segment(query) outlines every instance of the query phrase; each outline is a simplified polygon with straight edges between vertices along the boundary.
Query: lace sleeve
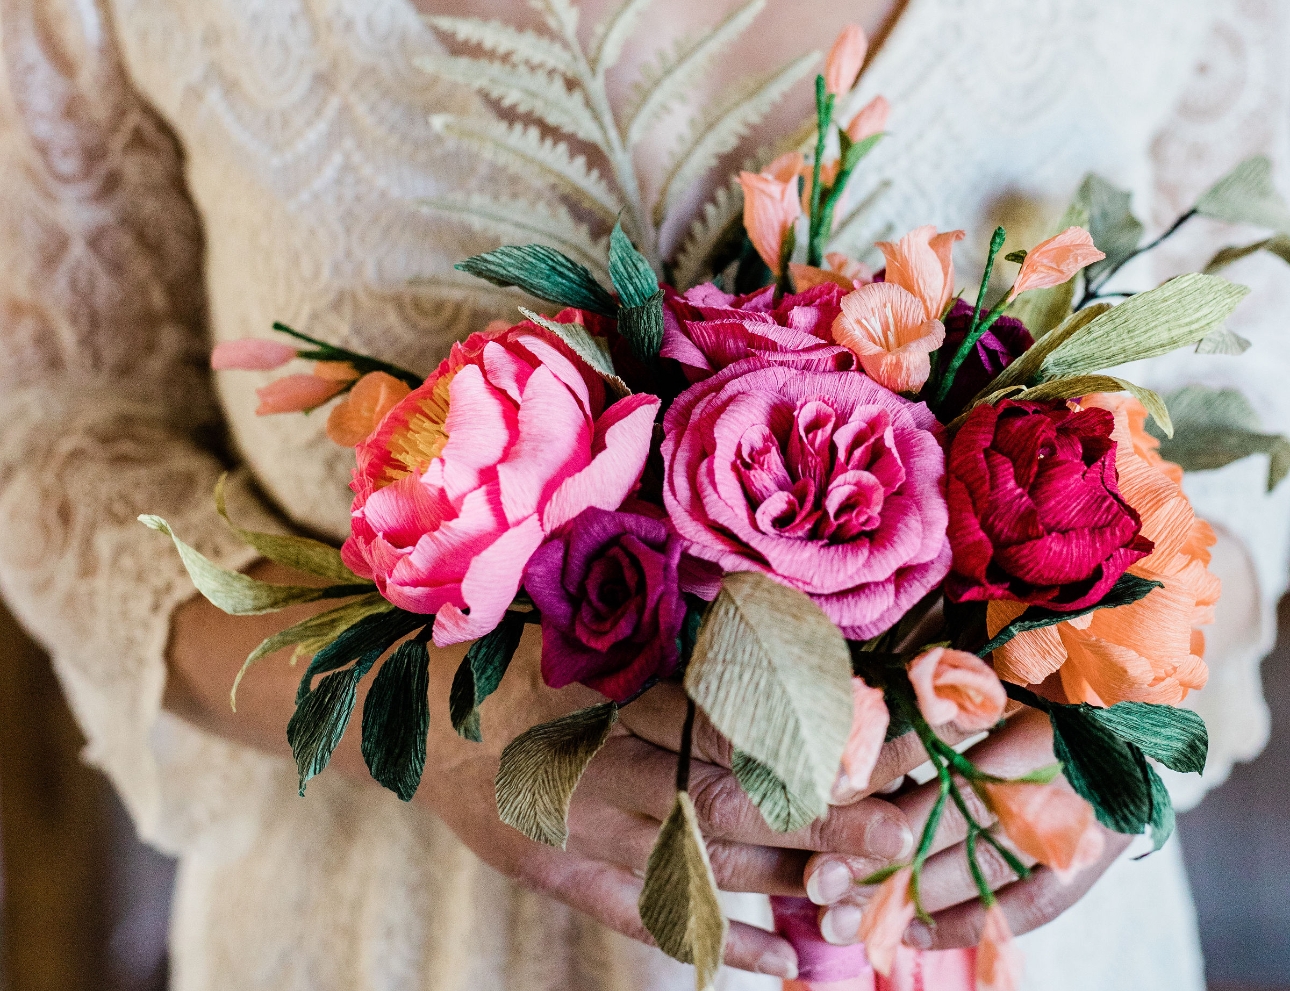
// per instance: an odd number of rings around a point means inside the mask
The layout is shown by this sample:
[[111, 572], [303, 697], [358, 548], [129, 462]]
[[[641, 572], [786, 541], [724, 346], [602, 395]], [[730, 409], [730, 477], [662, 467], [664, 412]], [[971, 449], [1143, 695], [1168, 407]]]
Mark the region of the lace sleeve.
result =
[[[250, 560], [213, 513], [210, 491], [223, 466], [196, 438], [216, 435], [217, 411], [204, 361], [200, 226], [184, 188], [180, 155], [168, 131], [129, 87], [116, 53], [110, 23], [94, 0], [4, 0], [0, 5], [4, 71], [0, 76], [0, 446], [0, 588], [20, 620], [46, 645], [88, 742], [86, 758], [112, 777], [145, 836], [172, 848], [182, 845], [195, 817], [222, 805], [218, 787], [197, 801], [165, 793], [177, 764], [216, 766], [209, 748], [228, 750], [220, 766], [252, 772], [267, 759], [206, 736], [160, 712], [170, 611], [193, 592], [181, 565], [135, 521], [141, 511], [162, 513], [207, 554], [237, 568]], [[190, 818], [167, 821], [166, 805]]]

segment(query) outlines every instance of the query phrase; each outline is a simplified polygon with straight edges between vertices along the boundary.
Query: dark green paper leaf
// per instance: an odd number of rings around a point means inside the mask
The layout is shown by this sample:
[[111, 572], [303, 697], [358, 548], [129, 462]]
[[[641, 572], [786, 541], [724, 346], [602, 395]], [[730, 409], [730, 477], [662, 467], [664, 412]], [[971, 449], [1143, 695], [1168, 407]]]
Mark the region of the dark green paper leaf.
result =
[[481, 742], [479, 705], [497, 689], [519, 645], [525, 625], [523, 614], [509, 610], [495, 629], [472, 644], [457, 671], [451, 688], [449, 701], [450, 717], [455, 731], [464, 738], [476, 742]]
[[407, 802], [413, 798], [421, 780], [426, 759], [426, 740], [429, 728], [428, 679], [429, 654], [426, 644], [420, 639], [404, 642], [380, 668], [365, 700], [362, 727], [362, 752], [373, 778]]
[[1142, 766], [1149, 781], [1152, 811], [1148, 826], [1155, 851], [1159, 851], [1175, 830], [1176, 819], [1171, 797], [1156, 770], [1144, 761]]
[[509, 245], [466, 259], [454, 267], [500, 286], [516, 286], [536, 297], [561, 305], [591, 311], [607, 317], [615, 317], [618, 307], [612, 296], [600, 285], [588, 269], [556, 250], [539, 244]]
[[657, 358], [662, 346], [664, 329], [663, 306], [663, 290], [658, 290], [640, 306], [624, 307], [620, 309], [618, 331], [627, 340], [635, 356], [643, 362], [650, 363]]
[[1055, 625], [1090, 613], [1098, 609], [1119, 607], [1138, 601], [1155, 589], [1163, 587], [1162, 583], [1138, 577], [1125, 572], [1099, 602], [1082, 609], [1065, 612], [1060, 612], [1035, 606], [1028, 607], [1021, 615], [1008, 624], [977, 652], [979, 656], [985, 657], [994, 650], [1003, 646], [1020, 633]]
[[340, 634], [333, 642], [316, 653], [304, 673], [297, 695], [298, 705], [308, 696], [313, 679], [318, 675], [336, 670], [356, 660], [369, 667], [397, 641], [433, 621], [433, 617], [397, 609], [366, 616]]
[[1173, 770], [1183, 773], [1200, 773], [1204, 770], [1208, 748], [1207, 728], [1202, 718], [1193, 711], [1164, 705], [1125, 701], [1106, 708], [1088, 707], [1089, 716], [1122, 739], [1135, 745], [1149, 756]]
[[609, 268], [611, 279], [624, 307], [641, 307], [659, 291], [658, 279], [648, 261], [634, 246], [622, 228], [621, 221], [616, 223], [611, 233], [609, 253]]
[[1011, 262], [1019, 265], [1025, 262], [1028, 253], [1025, 249], [1009, 252], [1005, 257], [1005, 261]]
[[1148, 783], [1141, 770], [1141, 753], [1091, 717], [1078, 706], [1053, 705], [1048, 708], [1054, 734], [1053, 744], [1055, 757], [1063, 764], [1063, 772], [1075, 791], [1091, 803], [1100, 823], [1122, 834], [1137, 835], [1151, 821], [1153, 804]]
[[798, 796], [794, 795], [772, 770], [736, 747], [733, 752], [732, 771], [744, 792], [757, 807], [768, 825], [776, 831], [786, 833], [803, 828], [816, 818], [811, 809]]
[[326, 768], [349, 723], [356, 701], [356, 686], [375, 661], [375, 655], [353, 667], [328, 675], [315, 690], [309, 692], [297, 702], [296, 709], [287, 726], [287, 737], [298, 767], [300, 796], [304, 795], [307, 782]]

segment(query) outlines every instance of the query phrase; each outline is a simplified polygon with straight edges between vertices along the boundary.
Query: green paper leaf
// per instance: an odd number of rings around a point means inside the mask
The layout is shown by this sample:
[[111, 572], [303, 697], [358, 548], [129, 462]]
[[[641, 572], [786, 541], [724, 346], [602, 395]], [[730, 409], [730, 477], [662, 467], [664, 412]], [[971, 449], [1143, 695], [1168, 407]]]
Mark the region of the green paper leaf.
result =
[[809, 597], [755, 571], [727, 574], [701, 629], [684, 681], [688, 694], [732, 744], [771, 770], [800, 801], [813, 818], [824, 814], [852, 724], [851, 657], [841, 632]]
[[839, 138], [841, 142], [840, 166], [839, 173], [851, 173], [858, 165], [877, 145], [884, 138], [885, 134], [881, 132], [870, 135], [858, 142], [852, 142], [844, 130], [839, 130]]
[[1255, 454], [1265, 454], [1269, 457], [1268, 492], [1272, 491], [1290, 471], [1290, 440], [1283, 435], [1263, 433], [1258, 416], [1244, 396], [1235, 389], [1215, 389], [1200, 385], [1189, 385], [1171, 394], [1168, 398], [1177, 428], [1174, 437], [1161, 439], [1160, 456], [1179, 465], [1186, 471], [1213, 470]]
[[664, 295], [662, 290], [658, 290], [641, 306], [625, 307], [619, 310], [619, 331], [628, 342], [637, 358], [646, 364], [653, 362], [658, 356], [662, 346], [664, 330], [663, 301]]
[[412, 800], [420, 783], [426, 760], [426, 740], [429, 728], [428, 679], [429, 654], [426, 644], [419, 639], [402, 643], [379, 670], [365, 700], [362, 727], [362, 752], [372, 777], [406, 802]]
[[523, 614], [509, 610], [495, 629], [472, 644], [457, 671], [451, 688], [449, 702], [450, 717], [454, 729], [461, 737], [476, 742], [482, 742], [479, 707], [498, 687], [519, 645], [525, 626]]
[[346, 630], [361, 620], [373, 614], [388, 612], [396, 608], [376, 592], [371, 593], [331, 610], [312, 616], [265, 639], [248, 656], [237, 674], [230, 692], [231, 708], [236, 712], [236, 695], [241, 682], [250, 667], [260, 659], [288, 646], [297, 646], [296, 657], [304, 654], [313, 655], [331, 643]]
[[1141, 578], [1126, 571], [1115, 583], [1103, 598], [1093, 605], [1077, 610], [1061, 612], [1031, 605], [1019, 616], [1004, 627], [977, 652], [980, 657], [986, 657], [993, 651], [1005, 645], [1020, 633], [1051, 626], [1086, 615], [1098, 609], [1119, 607], [1138, 601], [1155, 589], [1164, 587], [1162, 583]]
[[1049, 710], [1053, 731], [1054, 756], [1063, 764], [1063, 772], [1074, 789], [1092, 805], [1099, 821], [1108, 828], [1129, 835], [1140, 834], [1152, 817], [1152, 800], [1149, 786], [1141, 770], [1140, 753], [1076, 706], [1052, 705]]
[[1151, 803], [1151, 815], [1147, 825], [1152, 839], [1154, 851], [1159, 851], [1174, 832], [1176, 821], [1175, 812], [1169, 792], [1155, 769], [1144, 761], [1142, 766], [1149, 783]]
[[1245, 160], [1208, 190], [1197, 202], [1195, 209], [1200, 214], [1229, 222], [1248, 223], [1285, 232], [1290, 230], [1290, 209], [1272, 181], [1272, 162], [1265, 156], [1260, 155]]
[[701, 991], [711, 988], [722, 959], [728, 925], [722, 913], [715, 881], [692, 802], [686, 792], [678, 792], [672, 811], [664, 822], [648, 861], [645, 879], [638, 905], [642, 922], [663, 951], [673, 958], [696, 967], [696, 987]]
[[1156, 289], [1135, 296], [1092, 319], [1050, 353], [1040, 369], [1040, 379], [1046, 380], [1086, 374], [1127, 362], [1157, 356], [1196, 342], [1220, 327], [1249, 290], [1215, 276], [1188, 274], [1172, 279]]
[[567, 814], [574, 791], [584, 770], [605, 742], [617, 717], [617, 704], [605, 702], [529, 729], [509, 743], [502, 753], [495, 784], [499, 818], [531, 839], [563, 850], [568, 838]]
[[466, 259], [454, 267], [499, 286], [516, 286], [536, 297], [563, 306], [569, 306], [610, 317], [616, 316], [618, 307], [614, 299], [597, 281], [587, 268], [556, 250], [539, 244], [530, 244], [521, 246], [509, 245]]
[[345, 630], [333, 641], [315, 654], [303, 675], [297, 694], [297, 704], [301, 703], [310, 692], [313, 679], [318, 675], [339, 669], [353, 661], [369, 667], [400, 639], [433, 622], [433, 616], [416, 614], [395, 608], [364, 617]]
[[1208, 734], [1204, 721], [1196, 712], [1166, 705], [1124, 701], [1107, 708], [1089, 707], [1088, 715], [1123, 740], [1133, 744], [1149, 756], [1173, 770], [1183, 773], [1200, 773], [1204, 770], [1208, 748]]
[[1087, 211], [1089, 231], [1097, 248], [1105, 253], [1106, 258], [1085, 268], [1086, 277], [1095, 283], [1104, 273], [1117, 269], [1137, 249], [1144, 231], [1142, 223], [1131, 213], [1131, 194], [1117, 188], [1096, 174], [1088, 174], [1076, 195], [1076, 205]]
[[1009, 779], [1005, 779], [1016, 782], [1040, 784], [1048, 784], [1062, 774], [1062, 766], [1059, 762], [1036, 769], [1019, 777]]
[[632, 244], [619, 221], [614, 227], [610, 235], [609, 269], [612, 282], [624, 306], [629, 307], [643, 306], [659, 291], [658, 279], [648, 261]]
[[744, 792], [757, 807], [766, 823], [774, 830], [785, 833], [803, 828], [816, 818], [806, 804], [790, 791], [774, 772], [751, 756], [736, 748], [733, 752], [732, 771]]
[[370, 669], [376, 658], [372, 657], [351, 668], [331, 674], [322, 680], [317, 689], [309, 692], [299, 701], [287, 727], [287, 737], [298, 767], [300, 796], [304, 795], [307, 782], [326, 768], [349, 723], [356, 701], [356, 688], [359, 681]]
[[571, 350], [605, 381], [618, 396], [625, 396], [631, 391], [626, 384], [616, 373], [606, 342], [592, 334], [582, 324], [557, 322], [520, 306], [520, 311], [530, 320], [555, 334], [569, 346]]
[[1197, 343], [1195, 353], [1200, 354], [1237, 355], [1242, 354], [1251, 347], [1252, 342], [1227, 328], [1221, 328], [1208, 334]]
[[[1068, 316], [1056, 327], [1037, 340], [1035, 344], [1009, 365], [974, 397], [973, 403], [978, 403], [1006, 389], [1021, 387], [1037, 379], [1041, 367], [1048, 356], [1067, 340], [1074, 336], [1095, 319], [1113, 308], [1110, 303], [1098, 302]], [[1033, 294], [1025, 294], [1022, 299]]]
[[1004, 260], [1010, 262], [1020, 265], [1024, 262], [1028, 254], [1027, 250], [1021, 249], [1006, 254]]
[[1268, 238], [1243, 246], [1229, 246], [1217, 252], [1204, 269], [1205, 274], [1216, 274], [1237, 261], [1261, 251], [1266, 251], [1278, 257], [1285, 262], [1290, 263], [1290, 236], [1278, 234]]
[[336, 585], [320, 587], [275, 585], [256, 580], [248, 575], [221, 567], [178, 538], [165, 520], [158, 516], [146, 514], [138, 517], [139, 521], [150, 528], [171, 537], [196, 588], [215, 606], [232, 615], [255, 615], [278, 611], [289, 606], [331, 598], [343, 598], [368, 594], [372, 588], [371, 584]]
[[1117, 377], [1105, 375], [1083, 375], [1051, 380], [1026, 390], [1014, 398], [1021, 400], [1048, 400], [1074, 398], [1095, 393], [1127, 391], [1139, 400], [1167, 436], [1172, 436], [1174, 431], [1167, 405], [1154, 391]]

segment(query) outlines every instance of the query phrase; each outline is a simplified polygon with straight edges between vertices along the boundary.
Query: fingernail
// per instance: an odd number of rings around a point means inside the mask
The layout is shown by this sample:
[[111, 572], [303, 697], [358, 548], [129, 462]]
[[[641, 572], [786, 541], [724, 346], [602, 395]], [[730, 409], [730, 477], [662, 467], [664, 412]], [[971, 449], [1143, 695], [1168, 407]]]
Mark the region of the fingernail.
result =
[[888, 861], [897, 861], [905, 858], [913, 851], [914, 839], [912, 831], [907, 823], [902, 819], [885, 816], [872, 819], [865, 830], [865, 845], [868, 852], [873, 856], [882, 858]]
[[862, 912], [858, 907], [850, 904], [842, 904], [831, 907], [824, 913], [820, 923], [821, 933], [826, 941], [833, 945], [842, 946], [851, 945], [857, 941]]
[[834, 783], [830, 797], [830, 805], [845, 805], [850, 804], [861, 797], [861, 792], [852, 786], [850, 779], [845, 772], [839, 772], [838, 776]]
[[844, 864], [834, 860], [823, 862], [812, 874], [806, 884], [807, 894], [811, 901], [820, 906], [831, 904], [843, 896], [850, 888], [852, 879], [850, 872]]
[[769, 950], [760, 957], [756, 965], [756, 972], [788, 980], [797, 979], [798, 967], [794, 956], [783, 950], [776, 949]]
[[914, 920], [907, 929], [903, 941], [912, 948], [920, 950], [929, 950], [933, 945], [934, 937], [930, 927], [920, 920]]

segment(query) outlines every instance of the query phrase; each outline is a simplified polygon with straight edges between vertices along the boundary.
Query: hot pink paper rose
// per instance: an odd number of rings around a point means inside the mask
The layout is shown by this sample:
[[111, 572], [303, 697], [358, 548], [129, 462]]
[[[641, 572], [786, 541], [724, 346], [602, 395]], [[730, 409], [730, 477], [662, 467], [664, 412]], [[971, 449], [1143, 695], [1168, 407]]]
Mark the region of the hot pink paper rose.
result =
[[[946, 535], [947, 508], [941, 491], [945, 461], [932, 431], [937, 422], [925, 405], [904, 400], [857, 372], [822, 372], [775, 366], [750, 358], [684, 391], [669, 409], [664, 421], [664, 501], [673, 525], [689, 543], [689, 554], [716, 563], [722, 571], [760, 571], [810, 595], [849, 638], [864, 639], [884, 631], [947, 575], [951, 557]], [[700, 595], [716, 590], [695, 588]]]
[[605, 385], [551, 333], [527, 322], [497, 332], [472, 335], [420, 386], [389, 411], [374, 434], [358, 446], [353, 482], [352, 531], [341, 552], [351, 570], [375, 581], [381, 593], [398, 607], [424, 614], [435, 613], [434, 642], [442, 646], [479, 637], [496, 626], [518, 590], [524, 566], [545, 536], [590, 506], [615, 510], [639, 479], [647, 455], [659, 400], [649, 395], [631, 395], [606, 408]]

